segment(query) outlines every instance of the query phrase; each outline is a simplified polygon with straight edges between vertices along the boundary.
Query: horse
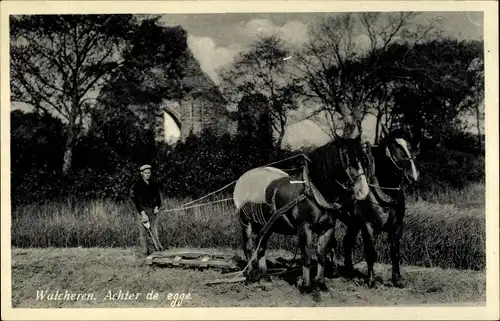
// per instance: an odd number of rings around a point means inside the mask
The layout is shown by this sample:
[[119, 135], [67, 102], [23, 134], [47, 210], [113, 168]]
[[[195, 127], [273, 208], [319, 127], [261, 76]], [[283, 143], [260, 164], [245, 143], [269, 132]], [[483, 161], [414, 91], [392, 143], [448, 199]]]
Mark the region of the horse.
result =
[[[317, 287], [324, 291], [328, 291], [324, 278], [324, 269], [327, 263], [328, 250], [332, 248], [332, 239], [334, 242], [335, 216], [331, 213], [338, 210], [343, 202], [350, 198], [361, 200], [367, 196], [369, 189], [362, 161], [364, 157], [360, 138], [344, 138], [340, 137], [306, 154], [302, 173], [292, 176], [281, 170], [273, 167], [258, 167], [245, 172], [238, 180], [234, 189], [233, 198], [242, 230], [243, 240], [243, 249], [248, 263], [246, 275], [248, 282], [256, 281], [261, 278], [270, 281], [266, 264], [265, 252], [271, 232], [286, 235], [298, 235], [302, 261], [303, 282], [299, 286], [299, 291], [310, 293]], [[318, 268], [314, 283], [310, 279], [312, 240], [312, 231], [319, 235], [317, 247], [318, 257]], [[254, 247], [252, 241], [252, 233], [260, 233], [256, 237], [258, 270], [252, 268]], [[284, 213], [273, 217], [273, 213], [281, 209]], [[276, 220], [270, 225], [265, 224], [270, 220]], [[262, 230], [265, 226], [270, 227], [269, 231]]]
[[361, 229], [363, 239], [366, 263], [368, 267], [367, 282], [370, 288], [375, 285], [375, 277], [373, 267], [377, 257], [374, 245], [375, 238], [383, 231], [387, 232], [390, 249], [390, 254], [392, 266], [392, 282], [394, 286], [402, 288], [405, 284], [400, 272], [400, 240], [403, 234], [405, 210], [405, 194], [403, 186], [406, 183], [412, 184], [417, 182], [419, 178], [419, 172], [415, 163], [415, 158], [419, 153], [419, 143], [404, 130], [398, 129], [389, 133], [386, 127], [382, 126], [384, 136], [378, 146], [371, 146], [368, 142], [365, 146], [365, 153], [372, 162], [367, 170], [371, 188], [368, 197], [363, 200], [350, 203], [342, 209], [353, 214], [340, 216], [339, 219], [348, 227], [343, 240], [344, 250], [344, 268], [347, 276], [352, 276], [354, 271], [352, 263], [352, 247]]

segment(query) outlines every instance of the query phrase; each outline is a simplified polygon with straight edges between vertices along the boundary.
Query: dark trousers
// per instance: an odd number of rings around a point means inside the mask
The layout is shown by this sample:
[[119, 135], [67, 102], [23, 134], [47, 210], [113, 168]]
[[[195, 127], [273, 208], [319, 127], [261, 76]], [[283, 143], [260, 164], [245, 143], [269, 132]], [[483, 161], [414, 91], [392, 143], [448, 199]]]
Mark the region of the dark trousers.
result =
[[[142, 253], [147, 256], [156, 251], [152, 238], [148, 231], [144, 226], [141, 221], [141, 215], [139, 212], [137, 215], [137, 222], [139, 230], [139, 239]], [[159, 241], [158, 232], [158, 215], [154, 214], [153, 208], [145, 208], [144, 211], [149, 219], [151, 232], [154, 236], [158, 246], [159, 246], [160, 250], [163, 248]]]

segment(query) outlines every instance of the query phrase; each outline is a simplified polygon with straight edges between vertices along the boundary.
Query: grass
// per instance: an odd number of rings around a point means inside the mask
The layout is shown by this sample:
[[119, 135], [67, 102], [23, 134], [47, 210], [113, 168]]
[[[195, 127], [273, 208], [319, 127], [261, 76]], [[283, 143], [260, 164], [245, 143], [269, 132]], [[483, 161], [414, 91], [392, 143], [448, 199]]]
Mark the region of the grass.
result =
[[[447, 190], [433, 191], [419, 197], [410, 197], [405, 221], [406, 229], [402, 239], [401, 250], [403, 264], [430, 267], [482, 270], [485, 268], [485, 238], [484, 185], [475, 184], [462, 191]], [[30, 205], [17, 208], [12, 212], [12, 246], [21, 248], [70, 247], [119, 247], [126, 248], [138, 245], [138, 232], [134, 219], [135, 212], [130, 203], [117, 203], [101, 200], [88, 202], [68, 201], [64, 203], [50, 203], [42, 205]], [[241, 233], [233, 204], [229, 202], [215, 204], [182, 211], [176, 211], [163, 213], [160, 222], [159, 233], [162, 244], [174, 247], [227, 248], [241, 249]], [[275, 234], [270, 241], [269, 248], [294, 251], [297, 243], [296, 237], [287, 237]], [[389, 262], [389, 252], [386, 235], [382, 233], [377, 242], [379, 262]], [[175, 208], [189, 201], [168, 199], [164, 201], [164, 208]], [[363, 257], [361, 240], [360, 236], [355, 251], [355, 260]], [[341, 250], [344, 228], [340, 223], [337, 238]]]
[[418, 194], [413, 194], [408, 196], [409, 202], [415, 202], [421, 199], [431, 203], [446, 204], [452, 204], [458, 207], [463, 208], [480, 207], [485, 205], [485, 187], [484, 182], [470, 183], [466, 188], [460, 189], [455, 189], [448, 187], [444, 187], [428, 186], [425, 191]]
[[[159, 307], [169, 308], [174, 300], [168, 300], [168, 293], [190, 293], [192, 300], [184, 300], [181, 307], [294, 307], [381, 306], [433, 304], [437, 305], [452, 304], [459, 306], [465, 304], [474, 305], [485, 304], [485, 272], [417, 268], [405, 265], [403, 273], [408, 283], [405, 289], [390, 287], [390, 269], [387, 265], [377, 264], [374, 271], [385, 280], [374, 289], [370, 289], [363, 285], [361, 280], [340, 278], [325, 279], [331, 292], [321, 294], [319, 300], [307, 295], [301, 295], [297, 288], [284, 279], [276, 278], [269, 284], [246, 285], [242, 283], [205, 286], [202, 282], [222, 277], [219, 272], [211, 269], [202, 271], [178, 268], [152, 268], [145, 265], [131, 249], [108, 248], [83, 249], [79, 248], [47, 248], [43, 249], [12, 249], [12, 303], [14, 308], [66, 308]], [[93, 293], [95, 300], [85, 301], [58, 301], [36, 300], [37, 290], [79, 293]], [[120, 290], [143, 294], [137, 300], [125, 301], [116, 301], [104, 300], [108, 291], [116, 293]], [[278, 256], [291, 257], [292, 253], [270, 251], [270, 259], [274, 260]], [[159, 292], [159, 300], [146, 300], [146, 294], [151, 291]], [[363, 273], [365, 267], [359, 266]]]

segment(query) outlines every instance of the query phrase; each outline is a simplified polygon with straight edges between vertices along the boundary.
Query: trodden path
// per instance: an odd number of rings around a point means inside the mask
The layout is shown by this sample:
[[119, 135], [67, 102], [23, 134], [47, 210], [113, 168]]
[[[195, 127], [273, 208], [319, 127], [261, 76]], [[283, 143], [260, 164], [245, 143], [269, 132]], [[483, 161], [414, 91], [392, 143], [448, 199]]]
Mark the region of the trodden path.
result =
[[[319, 296], [301, 295], [295, 286], [282, 279], [273, 279], [272, 283], [247, 285], [241, 283], [206, 286], [203, 282], [221, 277], [220, 272], [213, 270], [198, 271], [191, 269], [154, 267], [146, 266], [133, 249], [99, 248], [51, 248], [47, 249], [12, 249], [12, 299], [14, 308], [137, 307], [170, 307], [174, 305], [185, 307], [312, 307], [414, 305], [447, 305], [452, 304], [469, 306], [485, 304], [485, 272], [450, 270], [402, 266], [407, 282], [406, 289], [392, 288], [388, 282], [390, 278], [390, 266], [376, 264], [376, 272], [382, 276], [385, 284], [379, 284], [375, 289], [369, 289], [359, 280], [348, 280], [343, 278], [327, 279], [330, 291]], [[279, 256], [291, 258], [292, 253], [270, 251], [270, 261]]]

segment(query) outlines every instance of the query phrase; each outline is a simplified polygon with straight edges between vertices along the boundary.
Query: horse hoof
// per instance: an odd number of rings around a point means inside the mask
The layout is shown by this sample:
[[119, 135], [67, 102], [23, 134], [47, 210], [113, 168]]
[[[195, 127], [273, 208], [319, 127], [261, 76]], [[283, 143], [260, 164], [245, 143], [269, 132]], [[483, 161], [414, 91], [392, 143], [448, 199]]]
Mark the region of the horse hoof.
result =
[[312, 285], [307, 286], [301, 285], [299, 287], [299, 292], [302, 294], [308, 294], [312, 293], [314, 289]]
[[355, 271], [353, 267], [344, 267], [344, 268], [341, 274], [339, 271], [339, 274], [343, 275], [345, 278], [350, 279], [354, 278], [355, 276]]
[[339, 270], [335, 270], [330, 274], [330, 278], [337, 278], [341, 277], [341, 274]]
[[269, 275], [267, 274], [263, 274], [265, 275], [261, 275], [259, 279], [259, 285], [260, 285], [264, 287], [268, 287], [272, 285], [272, 281]]
[[405, 288], [406, 286], [406, 284], [404, 280], [402, 279], [393, 279], [392, 282], [394, 287], [401, 288]]
[[313, 301], [318, 302], [322, 301], [321, 300], [321, 296], [319, 292], [318, 291], [314, 291], [311, 295], [311, 296], [313, 300]]
[[374, 278], [371, 278], [366, 280], [367, 285], [370, 289], [375, 287], [376, 282]]
[[325, 292], [329, 292], [329, 288], [327, 286], [325, 282], [319, 282], [317, 285], [320, 291]]
[[259, 273], [257, 271], [253, 270], [253, 271], [246, 275], [246, 279], [247, 283], [254, 283], [259, 281], [260, 280]]
[[262, 276], [261, 278], [261, 282], [268, 283], [272, 283], [271, 277], [270, 276], [266, 274], [267, 275]]

